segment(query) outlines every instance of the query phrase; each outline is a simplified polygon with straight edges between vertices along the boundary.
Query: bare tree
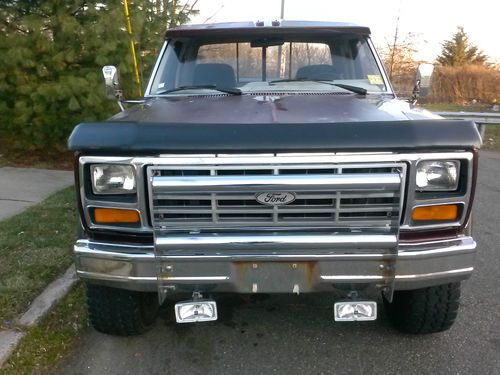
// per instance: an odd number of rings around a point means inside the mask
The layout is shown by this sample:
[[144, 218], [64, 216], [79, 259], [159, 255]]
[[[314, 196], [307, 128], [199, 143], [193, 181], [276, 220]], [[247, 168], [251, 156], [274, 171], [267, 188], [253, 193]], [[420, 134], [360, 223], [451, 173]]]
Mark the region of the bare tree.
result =
[[387, 42], [385, 46], [382, 47], [381, 54], [385, 67], [390, 79], [395, 88], [399, 93], [410, 94], [413, 88], [416, 68], [418, 64], [414, 57], [416, 51], [415, 44], [415, 34], [409, 33], [402, 37], [398, 34], [397, 28], [396, 30], [395, 37], [391, 42]]

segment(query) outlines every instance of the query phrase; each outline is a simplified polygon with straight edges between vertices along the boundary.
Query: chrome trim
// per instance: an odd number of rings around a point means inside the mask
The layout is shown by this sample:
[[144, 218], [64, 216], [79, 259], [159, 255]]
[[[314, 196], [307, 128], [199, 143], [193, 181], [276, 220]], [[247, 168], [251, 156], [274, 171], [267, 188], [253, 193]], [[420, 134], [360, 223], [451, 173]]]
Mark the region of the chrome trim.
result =
[[397, 237], [395, 234], [373, 235], [344, 235], [340, 234], [324, 235], [298, 235], [289, 234], [285, 235], [279, 235], [211, 236], [204, 235], [190, 236], [179, 236], [171, 235], [164, 237], [156, 237], [155, 240], [157, 251], [161, 252], [163, 248], [167, 248], [171, 251], [183, 250], [196, 252], [205, 250], [209, 251], [240, 250], [248, 250], [256, 252], [261, 249], [274, 250], [317, 249], [390, 249], [397, 245]]
[[323, 275], [322, 274], [321, 279], [331, 281], [346, 281], [361, 280], [365, 281], [378, 280], [383, 280], [384, 278], [383, 276], [371, 275], [351, 275], [333, 276]]
[[[354, 164], [310, 163], [272, 163], [275, 157], [270, 156], [271, 163], [240, 166], [214, 164], [197, 166], [170, 166], [154, 165], [147, 168], [149, 187], [150, 220], [156, 229], [163, 228], [173, 231], [200, 230], [242, 229], [251, 227], [262, 231], [306, 227], [310, 228], [371, 227], [397, 227], [403, 204], [404, 182], [406, 174], [406, 163], [360, 163]], [[316, 206], [312, 202], [302, 206], [276, 207], [250, 207], [245, 205], [241, 207], [221, 206], [221, 201], [234, 200], [255, 200], [255, 192], [264, 191], [279, 191], [283, 189], [294, 190], [297, 199], [329, 199], [333, 203]], [[393, 198], [385, 205], [373, 204], [358, 208], [343, 205], [344, 198], [373, 198]], [[195, 207], [180, 206], [176, 207], [154, 203], [160, 200], [177, 200], [210, 201], [211, 205], [203, 205]], [[241, 173], [234, 176], [227, 176], [220, 172], [241, 168]], [[202, 187], [193, 187], [193, 191], [189, 191], [189, 186], [195, 185], [200, 181], [218, 186]], [[390, 212], [396, 215], [366, 217], [367, 212], [385, 213]], [[245, 175], [245, 170], [262, 171], [262, 175]], [[179, 185], [179, 180], [183, 186], [173, 188], [161, 187], [162, 183]], [[362, 212], [359, 218], [349, 219], [348, 213]], [[298, 217], [294, 219], [293, 214], [308, 214], [311, 220]], [[179, 171], [180, 176], [162, 175], [166, 172]], [[331, 170], [330, 174], [313, 172], [319, 169]], [[259, 220], [246, 217], [247, 214], [260, 215]], [[364, 168], [376, 169], [371, 173], [361, 173]], [[195, 170], [196, 176], [184, 175], [191, 170]], [[326, 213], [328, 217], [315, 216], [314, 213]], [[181, 220], [183, 215], [191, 216], [192, 220]], [[300, 173], [304, 168], [310, 170], [310, 174]], [[391, 169], [391, 173], [379, 173], [384, 169]], [[391, 185], [390, 177], [399, 184]], [[360, 170], [345, 173], [346, 169]], [[275, 182], [285, 182], [283, 186]], [[227, 213], [234, 217], [228, 219]], [[262, 180], [262, 185], [255, 185]]]
[[381, 74], [385, 83], [386, 91], [378, 94], [391, 94], [395, 96], [395, 93], [393, 89], [392, 84], [389, 79], [385, 70], [384, 64], [383, 64], [381, 59], [370, 37], [366, 38], [368, 44], [377, 64], [379, 71]]
[[[97, 228], [118, 230], [128, 232], [152, 233], [152, 228], [149, 224], [148, 210], [146, 196], [145, 184], [139, 182], [146, 179], [144, 171], [146, 166], [171, 166], [189, 169], [216, 165], [222, 167], [236, 166], [242, 168], [251, 165], [267, 168], [271, 165], [285, 166], [292, 164], [302, 165], [313, 164], [342, 164], [355, 165], [356, 163], [377, 164], [388, 162], [409, 163], [406, 186], [415, 186], [415, 164], [421, 160], [467, 160], [468, 178], [465, 196], [439, 200], [445, 203], [453, 201], [463, 203], [467, 209], [470, 199], [470, 193], [472, 181], [473, 156], [472, 152], [456, 151], [458, 152], [418, 153], [295, 153], [229, 155], [225, 154], [181, 155], [177, 154], [143, 157], [118, 157], [96, 156], [84, 156], [79, 159], [80, 182], [90, 176], [84, 176], [83, 166], [88, 163], [130, 163], [135, 167], [137, 179], [138, 199], [136, 203], [132, 204], [101, 200], [97, 202], [85, 196], [83, 183], [80, 187], [83, 208], [93, 204], [108, 205], [108, 207], [123, 208], [137, 208], [141, 213], [141, 228], [135, 229], [113, 226], [99, 226], [91, 225], [92, 229]], [[460, 221], [453, 224], [446, 223], [442, 224], [411, 226], [411, 208], [416, 204], [424, 205], [438, 202], [434, 199], [422, 199], [416, 200], [414, 189], [407, 189], [405, 215], [402, 221], [401, 230], [407, 231], [458, 226], [463, 224], [463, 214]], [[85, 218], [89, 224], [88, 210], [85, 210]]]
[[313, 191], [319, 189], [333, 190], [346, 189], [357, 189], [362, 190], [367, 189], [374, 190], [395, 191], [399, 188], [401, 181], [399, 174], [362, 174], [325, 176], [319, 175], [273, 175], [251, 176], [215, 176], [205, 177], [201, 176], [189, 177], [153, 177], [152, 182], [152, 188], [164, 188], [167, 190], [181, 190], [184, 192], [200, 192], [217, 190], [217, 192], [237, 192], [242, 189], [271, 191], [273, 192], [282, 191], [285, 187], [294, 191]]
[[[153, 246], [131, 246], [126, 248], [124, 252], [124, 246], [121, 244], [97, 242], [86, 240], [78, 240], [74, 246], [74, 251], [77, 256], [92, 256], [90, 257], [118, 260], [135, 260], [150, 261], [154, 262], [155, 258], [153, 251], [154, 251]], [[130, 250], [136, 250], [133, 252]]]
[[168, 44], [168, 41], [164, 41], [164, 42], [159, 53], [154, 66], [147, 86], [145, 92], [144, 96], [145, 98], [150, 97], [155, 97], [150, 95], [152, 85], [157, 73], [160, 64], [163, 57]]
[[197, 260], [219, 260], [242, 261], [288, 261], [293, 260], [302, 261], [313, 260], [311, 261], [326, 260], [353, 260], [358, 259], [371, 260], [388, 261], [393, 260], [398, 256], [394, 254], [384, 253], [364, 253], [348, 254], [336, 253], [306, 254], [302, 252], [301, 253], [281, 254], [274, 253], [270, 254], [266, 254], [255, 252], [256, 253], [237, 254], [239, 253], [209, 255], [192, 253], [188, 255], [167, 254], [167, 256], [162, 256], [162, 259], [175, 260], [192, 260], [195, 255]]
[[127, 276], [113, 275], [102, 273], [84, 271], [78, 270], [77, 275], [83, 278], [104, 280], [111, 281], [116, 281], [139, 282], [152, 282], [156, 283], [158, 277], [154, 276], [149, 277], [141, 276], [142, 277]]
[[418, 243], [405, 243], [407, 244], [400, 243], [399, 246], [398, 257], [403, 260], [405, 257], [412, 258], [419, 256], [439, 257], [448, 255], [457, 251], [475, 253], [476, 243], [471, 237], [461, 237], [460, 239], [454, 240], [428, 242]]
[[428, 273], [408, 275], [396, 275], [396, 279], [398, 280], [411, 279], [421, 279], [432, 278], [438, 276], [443, 276], [459, 274], [469, 274], [473, 272], [474, 268], [475, 267], [466, 267], [468, 268], [457, 269], [446, 271], [444, 271]]
[[87, 156], [83, 156], [80, 158], [85, 163], [115, 163], [119, 164], [130, 163], [135, 165], [176, 166], [182, 167], [195, 166], [226, 165], [238, 166], [251, 164], [267, 166], [270, 164], [308, 164], [325, 163], [332, 164], [355, 163], [368, 163], [395, 162], [430, 160], [459, 159], [471, 160], [473, 156], [471, 152], [458, 151], [456, 152], [400, 153], [382, 152], [366, 153], [368, 152], [350, 153], [293, 153], [259, 154], [163, 154], [159, 156], [133, 157]]
[[[473, 273], [474, 267], [469, 267], [465, 268], [446, 271], [442, 271], [429, 273], [416, 274], [400, 275], [395, 275], [396, 280], [423, 279], [446, 276], [450, 275], [463, 274], [468, 274]], [[382, 280], [385, 278], [383, 276], [371, 275], [353, 275], [331, 276], [322, 275], [321, 279], [325, 280], [344, 281], [372, 280]]]
[[172, 281], [223, 281], [228, 280], [231, 278], [228, 276], [202, 276], [198, 277], [166, 277], [165, 280]]
[[[401, 231], [423, 230], [428, 229], [458, 227], [465, 224], [465, 217], [470, 200], [472, 185], [473, 165], [472, 160], [473, 156], [472, 152], [458, 152], [455, 154], [451, 153], [444, 157], [437, 157], [437, 154], [420, 154], [418, 159], [410, 160], [409, 176], [407, 183], [409, 187], [416, 187], [416, 165], [423, 160], [460, 160], [462, 165], [462, 160], [467, 160], [467, 180], [465, 194], [457, 197], [452, 195], [447, 198], [426, 198], [421, 197], [417, 200], [417, 192], [415, 188], [407, 189], [407, 201], [405, 215], [401, 227]], [[422, 225], [415, 225], [412, 221], [411, 217], [413, 208], [417, 206], [421, 206], [437, 204], [447, 204], [450, 203], [462, 204], [464, 209], [459, 220], [453, 223], [445, 223]], [[446, 192], [436, 194], [447, 194]]]
[[91, 250], [96, 249], [100, 249], [104, 251], [118, 251], [133, 254], [137, 254], [152, 253], [154, 250], [154, 245], [131, 244], [119, 243], [110, 243], [84, 239], [78, 239], [75, 244], [76, 247], [89, 247]]
[[[408, 241], [399, 241], [399, 256], [406, 256], [406, 254], [411, 254], [414, 252], [420, 254], [424, 254], [428, 251], [434, 251], [434, 253], [444, 253], [452, 251], [458, 247], [462, 248], [475, 249], [476, 243], [471, 236], [462, 236], [452, 239], [414, 242]], [[439, 248], [439, 251], [437, 252], [436, 248]]]
[[[275, 253], [266, 252], [264, 256], [256, 251], [243, 250], [238, 252], [201, 256], [195, 252], [189, 255], [166, 257], [163, 261], [172, 267], [173, 274], [162, 275], [162, 281], [165, 285], [188, 284], [192, 282], [198, 285], [205, 283], [214, 286], [215, 290], [227, 290], [225, 286], [230, 285], [230, 290], [238, 291], [238, 282], [235, 274], [221, 272], [235, 262], [243, 262], [249, 266], [248, 272], [252, 272], [254, 262], [263, 266], [267, 264], [270, 269], [283, 270], [279, 264], [291, 264], [302, 261], [308, 264], [316, 263], [313, 281], [319, 289], [322, 284], [326, 289], [331, 288], [331, 283], [373, 283], [378, 286], [386, 276], [382, 270], [393, 255], [381, 252], [373, 253], [332, 252], [328, 251], [319, 252]], [[454, 239], [403, 244], [406, 249], [397, 255], [397, 266], [395, 278], [396, 290], [411, 289], [467, 279], [473, 270], [473, 262], [476, 244], [471, 237], [462, 237]], [[152, 251], [145, 252], [149, 245], [136, 247], [137, 253], [124, 253], [124, 246], [118, 244], [78, 240], [75, 246], [76, 264], [79, 276], [89, 281], [126, 289], [156, 291], [158, 281], [156, 274], [158, 264]], [[116, 273], [106, 271], [106, 262], [117, 262]], [[328, 269], [337, 270], [333, 273], [327, 273]], [[84, 264], [87, 269], [82, 269], [82, 259]], [[189, 272], [183, 275], [184, 270]]]
[[[143, 172], [144, 168], [140, 164], [133, 162], [133, 158], [115, 157], [88, 157], [84, 156], [79, 158], [79, 176], [80, 184], [79, 188], [82, 206], [84, 209], [84, 216], [86, 223], [90, 229], [105, 229], [126, 232], [131, 232], [135, 233], [139, 232], [148, 233], [152, 232], [148, 219], [147, 210], [147, 203], [145, 198], [146, 192], [143, 181], [147, 178]], [[85, 176], [85, 166], [90, 165], [95, 163], [110, 164], [128, 164], [133, 166], [136, 179], [136, 199], [132, 202], [126, 202], [114, 201], [112, 196], [107, 195], [97, 196], [95, 199], [85, 193], [85, 186], [82, 182], [90, 179], [90, 176]], [[105, 208], [132, 209], [138, 211], [140, 215], [140, 222], [139, 227], [131, 227], [116, 225], [107, 225], [94, 223], [90, 215], [90, 207], [96, 208], [98, 207]]]

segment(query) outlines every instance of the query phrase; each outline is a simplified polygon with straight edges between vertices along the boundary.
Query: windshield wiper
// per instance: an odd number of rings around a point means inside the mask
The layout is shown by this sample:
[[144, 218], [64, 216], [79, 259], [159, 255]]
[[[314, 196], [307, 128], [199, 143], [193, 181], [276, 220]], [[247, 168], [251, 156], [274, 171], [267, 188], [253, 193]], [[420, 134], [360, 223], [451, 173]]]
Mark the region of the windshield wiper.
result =
[[184, 86], [180, 86], [176, 88], [171, 89], [162, 91], [156, 93], [156, 95], [162, 95], [177, 92], [186, 90], [207, 89], [215, 90], [221, 92], [230, 94], [235, 95], [241, 95], [242, 93], [240, 89], [236, 88], [226, 88], [218, 87], [215, 85], [188, 85]]
[[276, 83], [289, 82], [314, 82], [326, 84], [337, 87], [362, 95], [367, 95], [367, 90], [361, 87], [344, 84], [331, 82], [330, 81], [314, 79], [296, 78], [298, 79], [283, 79], [270, 81], [268, 82], [271, 86], [272, 85]]
[[336, 83], [332, 83], [333, 86], [336, 86], [355, 93], [362, 95], [367, 95], [367, 90], [363, 88], [358, 86], [354, 86], [345, 84]]

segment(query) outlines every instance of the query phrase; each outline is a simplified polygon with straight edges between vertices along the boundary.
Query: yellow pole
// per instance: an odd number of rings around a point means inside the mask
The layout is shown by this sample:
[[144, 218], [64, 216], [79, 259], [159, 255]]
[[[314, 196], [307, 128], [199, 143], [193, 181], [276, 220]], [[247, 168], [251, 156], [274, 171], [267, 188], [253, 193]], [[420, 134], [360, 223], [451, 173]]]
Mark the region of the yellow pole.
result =
[[139, 96], [142, 97], [142, 92], [138, 66], [136, 54], [135, 50], [135, 46], [133, 38], [131, 22], [128, 6], [127, 0], [124, 0], [124, 10], [126, 19], [127, 27], [127, 31], [129, 35], [130, 39], [130, 46], [133, 60], [134, 74], [134, 79], [137, 84]]

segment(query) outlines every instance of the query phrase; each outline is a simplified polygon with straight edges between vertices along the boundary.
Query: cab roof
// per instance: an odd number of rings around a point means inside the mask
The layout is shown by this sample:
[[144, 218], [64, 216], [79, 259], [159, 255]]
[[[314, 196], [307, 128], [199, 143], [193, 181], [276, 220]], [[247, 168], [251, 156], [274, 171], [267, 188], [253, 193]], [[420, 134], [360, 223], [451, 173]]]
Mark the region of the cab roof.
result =
[[321, 34], [336, 33], [340, 32], [353, 34], [370, 35], [370, 29], [364, 26], [360, 26], [352, 23], [313, 21], [292, 21], [282, 20], [280, 21], [232, 22], [205, 24], [200, 24], [184, 25], [173, 28], [166, 31], [165, 35], [166, 39], [178, 37], [202, 37], [211, 36], [250, 35], [289, 34]]

